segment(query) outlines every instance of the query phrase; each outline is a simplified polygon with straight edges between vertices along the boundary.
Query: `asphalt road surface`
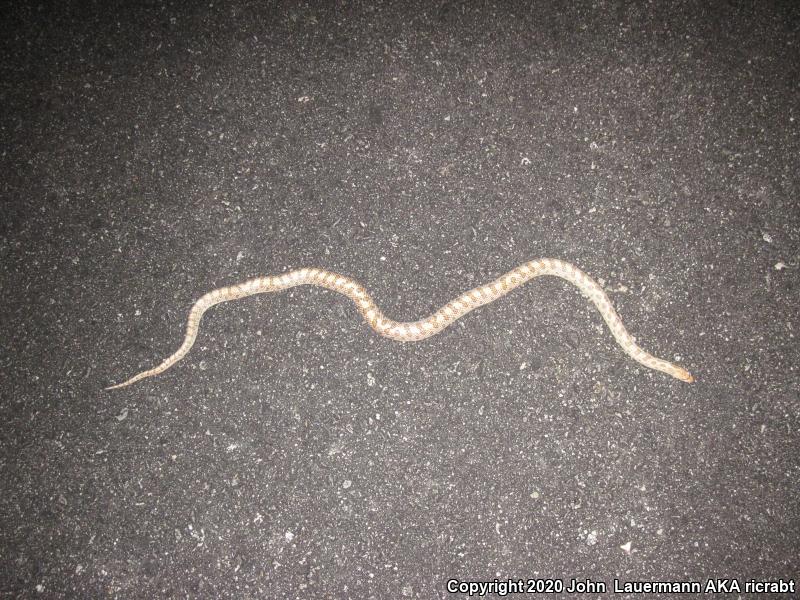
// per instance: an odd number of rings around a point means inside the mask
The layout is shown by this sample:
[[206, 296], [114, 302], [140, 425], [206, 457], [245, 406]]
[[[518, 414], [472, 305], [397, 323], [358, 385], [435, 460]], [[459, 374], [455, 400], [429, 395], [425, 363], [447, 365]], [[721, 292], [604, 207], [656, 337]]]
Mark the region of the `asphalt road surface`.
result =
[[[800, 278], [800, 10], [795, 2], [598, 2], [559, 3], [178, 2], [19, 3], [5, 12], [0, 30], [0, 317], [0, 597], [19, 598], [385, 598], [573, 597], [674, 597], [679, 585], [699, 597], [789, 597], [800, 569]], [[641, 367], [622, 352], [590, 303], [561, 279], [539, 278], [424, 342], [403, 344], [379, 337], [366, 326], [349, 300], [326, 290], [306, 287], [215, 306], [205, 317], [193, 351], [167, 372], [121, 390], [102, 389], [158, 363], [180, 345], [192, 302], [215, 287], [311, 265], [361, 280], [388, 317], [419, 320], [463, 292], [539, 256], [573, 262], [599, 281], [642, 347], [693, 372], [693, 385]]]

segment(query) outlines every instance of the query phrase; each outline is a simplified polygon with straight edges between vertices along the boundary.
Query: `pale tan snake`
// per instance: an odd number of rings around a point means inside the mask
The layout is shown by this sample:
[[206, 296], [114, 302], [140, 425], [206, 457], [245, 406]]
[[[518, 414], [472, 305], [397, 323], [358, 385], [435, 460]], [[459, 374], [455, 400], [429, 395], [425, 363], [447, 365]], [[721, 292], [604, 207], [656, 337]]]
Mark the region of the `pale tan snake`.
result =
[[359, 283], [348, 277], [317, 268], [304, 268], [276, 276], [259, 277], [239, 284], [213, 290], [200, 298], [193, 306], [189, 314], [185, 338], [179, 349], [159, 365], [136, 375], [124, 382], [107, 388], [112, 389], [121, 388], [165, 371], [184, 357], [191, 349], [197, 336], [202, 315], [213, 305], [261, 293], [276, 292], [301, 285], [314, 285], [332, 290], [346, 296], [354, 302], [365, 321], [379, 334], [400, 341], [419, 341], [435, 335], [472, 310], [494, 301], [530, 280], [541, 275], [557, 276], [573, 284], [594, 303], [619, 345], [629, 356], [646, 367], [666, 373], [685, 382], [694, 382], [692, 375], [681, 367], [653, 356], [639, 347], [624, 326], [606, 294], [598, 284], [572, 264], [556, 259], [543, 258], [525, 263], [490, 283], [472, 289], [444, 306], [425, 319], [414, 322], [397, 322], [385, 317], [367, 292]]

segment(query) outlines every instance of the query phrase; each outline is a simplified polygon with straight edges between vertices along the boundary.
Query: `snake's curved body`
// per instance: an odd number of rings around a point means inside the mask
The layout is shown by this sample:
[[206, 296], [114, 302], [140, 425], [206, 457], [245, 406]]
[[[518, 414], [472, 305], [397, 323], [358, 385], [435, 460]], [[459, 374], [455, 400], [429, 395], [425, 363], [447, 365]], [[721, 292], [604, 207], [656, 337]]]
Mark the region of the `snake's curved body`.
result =
[[313, 285], [329, 289], [346, 296], [353, 301], [364, 319], [376, 333], [400, 341], [419, 341], [437, 334], [470, 311], [494, 301], [534, 278], [543, 275], [557, 276], [573, 284], [594, 303], [621, 348], [632, 358], [646, 367], [666, 373], [682, 381], [694, 382], [692, 375], [681, 367], [653, 356], [639, 347], [624, 326], [606, 294], [598, 284], [574, 265], [560, 260], [543, 258], [525, 263], [492, 282], [472, 289], [444, 306], [425, 319], [414, 322], [397, 322], [385, 316], [362, 286], [351, 278], [318, 268], [304, 268], [276, 276], [259, 277], [239, 284], [213, 290], [200, 298], [190, 310], [184, 341], [178, 350], [156, 367], [142, 372], [119, 384], [105, 388], [114, 389], [128, 386], [141, 380], [162, 373], [179, 361], [190, 351], [196, 339], [202, 317], [207, 310], [217, 304], [261, 293], [277, 292], [301, 285]]

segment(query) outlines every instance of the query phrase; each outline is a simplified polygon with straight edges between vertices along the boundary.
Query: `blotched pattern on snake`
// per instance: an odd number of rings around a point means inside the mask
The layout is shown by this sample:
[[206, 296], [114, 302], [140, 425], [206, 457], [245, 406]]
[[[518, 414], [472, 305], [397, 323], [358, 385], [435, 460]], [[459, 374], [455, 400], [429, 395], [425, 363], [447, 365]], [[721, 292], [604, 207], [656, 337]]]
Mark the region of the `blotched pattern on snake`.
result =
[[419, 341], [437, 334], [470, 311], [496, 300], [535, 277], [549, 275], [561, 278], [575, 285], [595, 306], [602, 316], [620, 347], [633, 359], [648, 368], [664, 372], [684, 382], [694, 382], [693, 376], [681, 367], [653, 356], [639, 347], [624, 326], [606, 294], [598, 284], [574, 265], [557, 259], [544, 258], [526, 262], [492, 282], [472, 289], [444, 306], [425, 319], [414, 322], [397, 322], [386, 317], [359, 283], [348, 277], [317, 268], [303, 268], [280, 275], [254, 278], [243, 283], [214, 290], [201, 297], [193, 306], [189, 314], [185, 338], [179, 349], [156, 367], [142, 372], [119, 384], [105, 388], [114, 389], [128, 386], [141, 380], [164, 372], [184, 357], [191, 349], [197, 336], [202, 315], [211, 307], [217, 304], [261, 293], [276, 292], [301, 285], [315, 285], [340, 293], [353, 301], [364, 319], [376, 332], [386, 337], [404, 342]]

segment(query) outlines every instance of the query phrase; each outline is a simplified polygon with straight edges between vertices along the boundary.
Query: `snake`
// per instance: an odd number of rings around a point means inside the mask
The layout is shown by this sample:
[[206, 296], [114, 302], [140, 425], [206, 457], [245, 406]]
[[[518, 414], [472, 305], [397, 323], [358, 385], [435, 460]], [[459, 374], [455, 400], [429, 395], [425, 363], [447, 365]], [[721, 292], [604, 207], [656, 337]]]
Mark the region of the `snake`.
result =
[[662, 372], [684, 382], [691, 383], [696, 380], [688, 371], [677, 365], [649, 354], [638, 345], [634, 337], [629, 334], [607, 295], [599, 284], [574, 265], [558, 259], [540, 258], [522, 264], [491, 282], [471, 289], [440, 308], [426, 318], [415, 322], [398, 322], [386, 317], [363, 286], [349, 277], [319, 268], [302, 268], [278, 275], [257, 277], [238, 284], [212, 290], [196, 301], [190, 310], [183, 342], [175, 352], [155, 367], [141, 372], [118, 384], [108, 386], [106, 390], [122, 388], [164, 372], [188, 354], [194, 344], [198, 334], [202, 317], [212, 306], [258, 294], [278, 292], [302, 285], [318, 286], [344, 295], [354, 303], [366, 323], [378, 334], [397, 341], [414, 342], [423, 340], [439, 333], [465, 315], [479, 307], [493, 302], [534, 278], [545, 275], [558, 277], [574, 285], [594, 304], [621, 349], [634, 360], [647, 368]]

